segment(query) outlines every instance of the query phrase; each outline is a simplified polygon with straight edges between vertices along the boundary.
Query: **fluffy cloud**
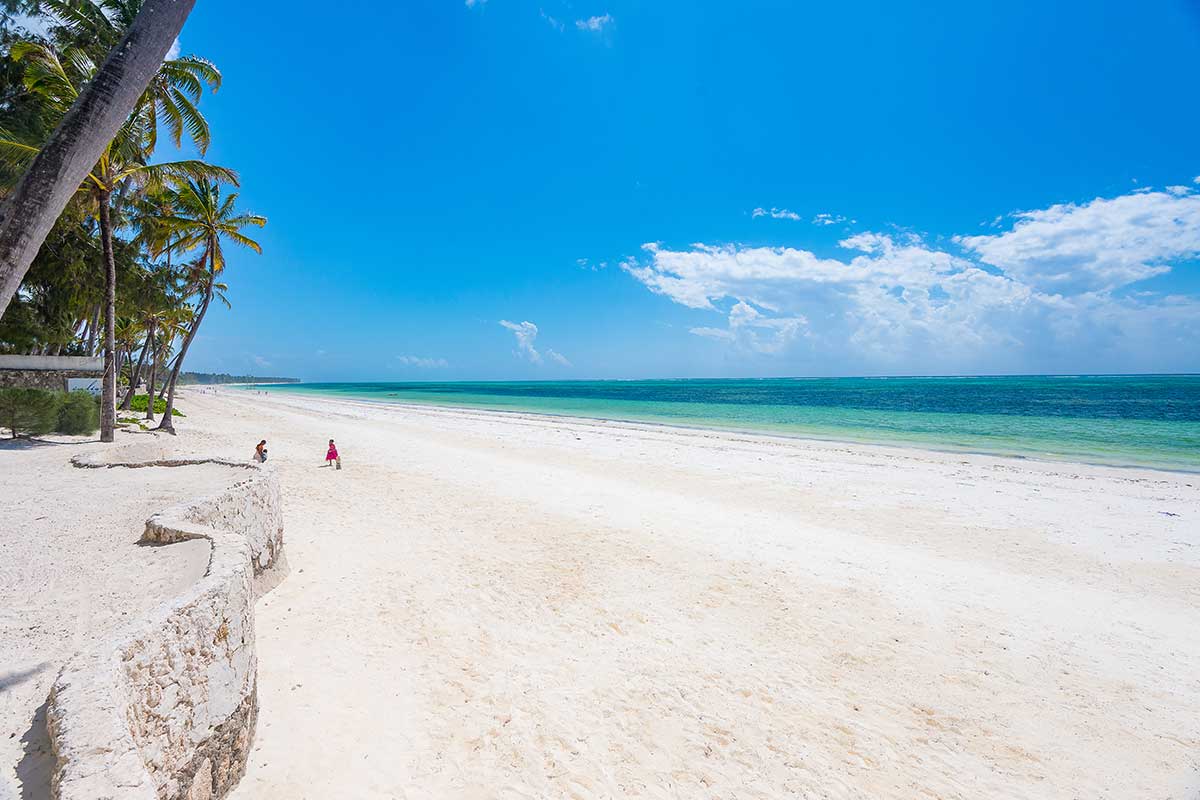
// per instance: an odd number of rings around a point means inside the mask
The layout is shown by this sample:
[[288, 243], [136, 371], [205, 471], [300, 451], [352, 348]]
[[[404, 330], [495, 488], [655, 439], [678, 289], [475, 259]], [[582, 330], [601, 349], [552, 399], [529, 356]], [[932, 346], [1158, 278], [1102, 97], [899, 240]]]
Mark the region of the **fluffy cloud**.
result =
[[450, 365], [444, 358], [428, 358], [409, 355], [397, 355], [396, 360], [402, 365], [426, 369], [441, 368], [446, 368]]
[[538, 332], [538, 328], [534, 323], [527, 321], [516, 323], [506, 320], [500, 320], [499, 324], [513, 332], [515, 336], [519, 353], [534, 363], [541, 363], [542, 359], [541, 355], [534, 346]]
[[1017, 213], [1014, 228], [999, 235], [957, 237], [956, 241], [984, 262], [1000, 269], [1006, 274], [1044, 290], [1071, 293], [1082, 291], [1107, 291], [1170, 271], [1170, 262], [1195, 258], [1200, 252], [1200, 197], [1184, 186], [1175, 186], [1164, 192], [1144, 191], [1109, 199], [1099, 198], [1083, 205], [1059, 204], [1044, 210]]
[[812, 224], [816, 225], [825, 226], [838, 224], [848, 222], [853, 225], [857, 220], [849, 219], [841, 215], [826, 213], [819, 213], [811, 220]]
[[[536, 349], [535, 344], [539, 331], [537, 325], [529, 321], [517, 323], [506, 320], [500, 320], [499, 324], [513, 332], [517, 345], [517, 354], [535, 364], [540, 364], [544, 362], [543, 353]], [[571, 362], [563, 355], [552, 349], [546, 349], [544, 356], [553, 362], [565, 366], [571, 366]]]
[[844, 369], [905, 369], [976, 370], [1077, 368], [1080, 353], [1116, 368], [1122, 359], [1151, 369], [1144, 355], [1183, 354], [1200, 331], [1200, 302], [1195, 298], [1132, 291], [1131, 284], [1170, 270], [1170, 265], [1200, 255], [1200, 195], [1152, 191], [1016, 214], [1011, 229], [994, 235], [955, 237], [948, 247], [936, 246], [915, 235], [857, 234], [838, 243], [844, 255], [825, 257], [797, 248], [698, 244], [678, 251], [658, 244], [645, 245], [643, 258], [624, 261], [622, 268], [652, 291], [686, 307], [723, 314], [725, 325], [693, 327], [691, 332], [751, 353], [786, 353], [795, 359], [822, 360]]
[[606, 13], [600, 16], [593, 16], [589, 18], [576, 20], [575, 24], [578, 29], [595, 32], [600, 32], [612, 23], [613, 19], [610, 14]]
[[786, 219], [796, 221], [802, 219], [798, 213], [785, 209], [772, 208], [769, 210], [759, 207], [754, 209], [751, 213], [752, 218], [757, 218], [767, 216], [776, 219]]
[[803, 334], [807, 321], [804, 317], [767, 317], [745, 301], [738, 301], [728, 313], [728, 328], [696, 327], [689, 329], [693, 334], [735, 343], [746, 349], [762, 353], [779, 353], [798, 335]]

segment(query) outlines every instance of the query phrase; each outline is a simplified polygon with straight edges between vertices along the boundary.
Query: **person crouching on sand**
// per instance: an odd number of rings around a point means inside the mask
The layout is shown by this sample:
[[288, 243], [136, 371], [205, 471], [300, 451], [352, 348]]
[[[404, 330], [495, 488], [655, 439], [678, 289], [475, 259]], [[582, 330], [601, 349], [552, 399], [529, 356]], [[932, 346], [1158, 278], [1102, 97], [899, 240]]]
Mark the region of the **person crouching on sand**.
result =
[[261, 440], [256, 447], [254, 459], [260, 463], [264, 463], [267, 458], [266, 440]]
[[325, 466], [330, 466], [336, 463], [336, 468], [340, 470], [341, 468], [341, 463], [340, 456], [337, 450], [334, 440], [330, 439], [329, 441]]

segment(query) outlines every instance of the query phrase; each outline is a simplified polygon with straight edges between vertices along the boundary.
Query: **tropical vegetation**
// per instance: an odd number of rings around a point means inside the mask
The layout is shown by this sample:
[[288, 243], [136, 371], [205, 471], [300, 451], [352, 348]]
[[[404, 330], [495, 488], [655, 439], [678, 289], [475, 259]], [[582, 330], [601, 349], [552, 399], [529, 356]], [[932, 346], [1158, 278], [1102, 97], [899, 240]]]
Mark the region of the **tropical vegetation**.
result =
[[[101, 404], [101, 438], [111, 442], [117, 407], [131, 411], [138, 387], [165, 399], [159, 428], [174, 433], [172, 406], [185, 359], [213, 301], [228, 305], [228, 287], [223, 279], [227, 245], [262, 251], [246, 230], [265, 225], [267, 219], [238, 209], [238, 174], [204, 159], [213, 135], [199, 105], [204, 95], [220, 88], [222, 76], [216, 65], [196, 55], [168, 56], [149, 80], [133, 109], [106, 144], [54, 224], [0, 319], [0, 353], [105, 356]], [[19, 190], [25, 172], [97, 76], [99, 68], [151, 0], [0, 0], [6, 11], [22, 11], [25, 18], [0, 12], [0, 196]], [[196, 158], [161, 159], [160, 142], [196, 151]], [[157, 403], [145, 404], [145, 417], [153, 421]]]
[[7, 387], [0, 389], [0, 425], [9, 429], [12, 439], [20, 436], [40, 435], [51, 432], [78, 435], [93, 434], [99, 426], [99, 409], [96, 400], [91, 394], [81, 391], [66, 393], [35, 388]]
[[[171, 50], [196, 0], [137, 0], [127, 8], [137, 10], [124, 33], [118, 44], [109, 48], [106, 59], [34, 158], [0, 203], [0, 315], [6, 311], [51, 228], [130, 115], [134, 113]], [[0, 29], [7, 32], [17, 13], [32, 16], [20, 21], [41, 28], [46, 0], [0, 0]], [[81, 15], [86, 18], [93, 4], [71, 4], [67, 18]]]
[[299, 383], [301, 379], [292, 377], [283, 377], [236, 375], [225, 373], [182, 372], [179, 377], [179, 385], [204, 385], [274, 383]]

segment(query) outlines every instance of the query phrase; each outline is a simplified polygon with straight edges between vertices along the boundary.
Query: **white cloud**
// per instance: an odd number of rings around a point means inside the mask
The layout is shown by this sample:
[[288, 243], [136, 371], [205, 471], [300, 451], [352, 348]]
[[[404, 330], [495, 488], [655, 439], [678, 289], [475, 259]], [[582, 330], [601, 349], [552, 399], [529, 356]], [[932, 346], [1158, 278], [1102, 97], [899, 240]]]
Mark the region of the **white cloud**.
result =
[[746, 349], [762, 353], [779, 353], [796, 337], [803, 334], [807, 321], [804, 317], [766, 317], [748, 303], [739, 300], [728, 313], [728, 328], [699, 327], [691, 328], [690, 332], [697, 335], [732, 342]]
[[181, 42], [177, 37], [173, 42], [166, 55], [164, 60], [173, 60], [179, 58], [181, 51]]
[[1149, 364], [1182, 364], [1200, 330], [1200, 299], [1120, 290], [1200, 254], [1200, 195], [1151, 192], [1014, 214], [1011, 228], [991, 236], [955, 237], [962, 250], [933, 245], [914, 234], [859, 233], [839, 242], [845, 256], [823, 257], [801, 248], [698, 244], [678, 251], [659, 244], [644, 245], [644, 259], [627, 259], [620, 266], [652, 291], [686, 307], [722, 314], [725, 325], [691, 327], [692, 334], [723, 342], [746, 353], [779, 354], [833, 365], [841, 371], [874, 369], [955, 371], [1025, 369], [1078, 369], [1081, 356], [1092, 359], [1097, 368], [1152, 368]]
[[857, 220], [849, 220], [844, 216], [827, 213], [819, 213], [811, 220], [812, 224], [824, 226], [833, 225], [847, 222], [854, 224]]
[[271, 362], [264, 357], [259, 355], [253, 355], [252, 360], [256, 366], [263, 367], [267, 367], [271, 366]]
[[449, 367], [449, 363], [443, 358], [431, 358], [408, 355], [398, 355], [395, 359], [403, 365], [426, 369], [443, 368]]
[[600, 16], [593, 16], [589, 18], [576, 20], [575, 25], [579, 30], [583, 30], [595, 32], [599, 32], [614, 22], [610, 14], [606, 13]]
[[[499, 324], [513, 332], [515, 337], [518, 349], [516, 355], [525, 358], [536, 365], [544, 362], [543, 354], [536, 349], [535, 344], [539, 331], [537, 325], [528, 321], [517, 323], [506, 320], [500, 320]], [[565, 366], [571, 366], [571, 362], [563, 355], [552, 349], [546, 349], [545, 357], [556, 363]]]
[[1082, 205], [1058, 204], [1044, 210], [1017, 213], [1014, 228], [999, 235], [957, 237], [956, 241], [984, 262], [1002, 270], [1008, 275], [1043, 290], [1060, 292], [1107, 291], [1166, 272], [1171, 261], [1191, 259], [1200, 254], [1200, 195], [1152, 191], [1129, 194], [1110, 199], [1098, 198]]
[[775, 219], [786, 219], [796, 221], [802, 219], [798, 213], [785, 209], [772, 208], [769, 210], [759, 207], [754, 209], [751, 213], [752, 218], [758, 218], [764, 216], [768, 216]]
[[534, 363], [541, 363], [543, 359], [541, 355], [534, 346], [538, 332], [537, 326], [533, 322], [525, 321], [518, 324], [505, 320], [500, 320], [499, 324], [513, 332], [517, 341], [518, 353]]
[[540, 9], [539, 10], [541, 17], [552, 27], [561, 32], [565, 30], [565, 24], [556, 18], [548, 14], [544, 10]]
[[477, 5], [481, 6], [486, 4], [487, 0], [465, 0], [465, 4], [467, 8], [471, 8], [477, 6]]

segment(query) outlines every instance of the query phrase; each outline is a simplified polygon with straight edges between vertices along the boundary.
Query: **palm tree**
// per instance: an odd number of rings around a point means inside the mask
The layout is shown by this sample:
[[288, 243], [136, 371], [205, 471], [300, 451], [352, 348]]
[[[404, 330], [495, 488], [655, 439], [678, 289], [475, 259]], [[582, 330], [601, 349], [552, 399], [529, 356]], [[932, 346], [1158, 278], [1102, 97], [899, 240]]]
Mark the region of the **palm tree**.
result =
[[115, 328], [115, 340], [117, 345], [116, 356], [116, 372], [119, 377], [129, 365], [130, 368], [130, 380], [133, 380], [132, 365], [133, 354], [144, 331], [141, 321], [133, 316], [117, 317]]
[[[130, 410], [144, 356], [150, 355], [149, 386], [148, 395], [152, 398], [159, 346], [156, 342], [156, 334], [167, 314], [179, 306], [174, 297], [181, 275], [171, 265], [171, 255], [175, 247], [172, 233], [167, 222], [173, 215], [173, 192], [168, 186], [152, 188], [133, 199], [128, 209], [132, 212], [130, 224], [138, 230], [135, 243], [146, 250], [150, 260], [150, 268], [142, 273], [143, 280], [139, 294], [139, 312], [146, 331], [146, 337], [130, 388], [121, 404], [121, 409]], [[152, 259], [165, 255], [165, 262], [157, 265]], [[153, 419], [152, 402], [148, 418]]]
[[222, 198], [219, 184], [207, 177], [178, 183], [175, 215], [169, 224], [178, 235], [181, 249], [202, 248], [202, 256], [196, 263], [195, 278], [198, 298], [195, 316], [183, 340], [169, 379], [166, 410], [158, 428], [174, 433], [172, 414], [176, 385], [184, 360], [216, 292], [223, 294], [224, 287], [216, 278], [226, 267], [222, 241], [228, 241], [261, 254], [261, 246], [240, 231], [248, 226], [263, 227], [267, 221], [264, 216], [236, 212], [237, 193], [229, 193]]
[[[174, 340], [185, 335], [194, 313], [191, 307], [182, 301], [177, 305], [166, 308], [156, 312], [153, 318], [153, 347], [151, 353], [152, 367], [147, 380], [147, 394], [148, 400], [146, 419], [152, 422], [154, 418], [154, 411], [156, 380], [165, 363], [169, 363], [169, 358]], [[168, 382], [163, 380], [163, 389]]]
[[[115, 422], [116, 390], [115, 338], [116, 272], [113, 245], [112, 207], [115, 194], [129, 183], [161, 186], [166, 179], [199, 178], [222, 180], [237, 185], [237, 176], [233, 171], [197, 160], [186, 160], [153, 164], [148, 163], [150, 142], [154, 139], [159, 101], [151, 97], [131, 114], [102, 152], [96, 164], [86, 176], [81, 189], [98, 216], [106, 275], [104, 350], [104, 375], [102, 383], [101, 441], [113, 441]], [[65, 47], [62, 61], [52, 47], [42, 42], [19, 42], [12, 49], [13, 57], [26, 62], [26, 87], [43, 100], [48, 116], [66, 112], [79, 96], [78, 86], [91, 80], [95, 67], [83, 48]], [[11, 162], [37, 154], [37, 147], [0, 134], [0, 156]], [[206, 124], [201, 131], [202, 142], [207, 143], [207, 128]], [[189, 74], [181, 66], [178, 74]]]
[[[145, 109], [150, 118], [149, 149], [153, 150], [157, 144], [157, 131], [160, 123], [166, 127], [176, 147], [181, 146], [185, 131], [203, 157], [211, 141], [211, 136], [208, 123], [197, 107], [205, 85], [214, 93], [220, 88], [222, 76], [219, 70], [211, 61], [193, 55], [163, 61], [139, 99], [136, 108]], [[40, 8], [57, 21], [63, 34], [69, 36], [70, 44], [89, 53], [93, 58], [100, 57], [119, 44], [122, 36], [132, 25], [143, 4], [140, 0], [39, 0]]]
[[0, 208], [0, 316], [4, 313], [46, 236], [73, 195], [141, 99], [148, 86], [161, 69], [165, 57], [193, 7], [195, 0], [144, 0], [117, 47], [111, 49], [103, 65], [73, 101], [52, 134]]

